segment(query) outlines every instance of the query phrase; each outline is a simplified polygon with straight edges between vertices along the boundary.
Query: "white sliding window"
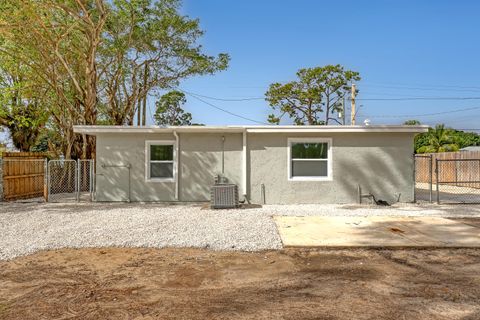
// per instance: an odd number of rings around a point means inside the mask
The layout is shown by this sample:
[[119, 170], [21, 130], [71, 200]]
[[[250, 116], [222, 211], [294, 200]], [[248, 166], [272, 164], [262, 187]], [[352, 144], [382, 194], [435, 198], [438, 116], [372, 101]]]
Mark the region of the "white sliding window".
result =
[[176, 173], [174, 164], [176, 160], [175, 143], [174, 141], [146, 141], [146, 181], [174, 181]]
[[288, 179], [295, 181], [308, 181], [312, 180], [323, 181], [332, 179], [332, 172], [331, 168], [332, 164], [331, 145], [332, 140], [325, 138], [288, 138]]

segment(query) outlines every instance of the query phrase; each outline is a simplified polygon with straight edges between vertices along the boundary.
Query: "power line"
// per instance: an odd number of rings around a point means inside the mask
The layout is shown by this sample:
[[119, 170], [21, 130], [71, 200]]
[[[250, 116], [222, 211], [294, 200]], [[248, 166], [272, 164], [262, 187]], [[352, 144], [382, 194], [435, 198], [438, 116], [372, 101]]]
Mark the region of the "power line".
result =
[[192, 97], [214, 108], [223, 112], [242, 119], [256, 123], [264, 125], [268, 125], [268, 123], [263, 122], [248, 118], [243, 116], [229, 111], [223, 108], [217, 106], [202, 99], [198, 97], [194, 94], [179, 89], [179, 90]]
[[208, 96], [196, 93], [185, 91], [181, 90], [185, 93], [188, 94], [193, 95], [207, 99], [221, 101], [244, 101], [259, 100], [263, 100], [266, 98], [262, 97], [256, 97], [236, 98], [221, 98]]
[[[480, 100], [480, 97], [475, 96], [469, 97], [437, 97], [433, 96], [423, 97], [416, 97], [402, 96], [404, 97], [392, 98], [358, 98], [355, 100], [370, 101], [404, 101], [425, 100], [446, 100], [450, 101], [461, 100]], [[380, 94], [378, 95], [382, 95], [384, 94]], [[391, 95], [394, 96], [396, 95]]]
[[480, 86], [462, 86], [456, 85], [434, 84], [414, 84], [398, 83], [376, 82], [370, 82], [366, 81], [368, 82], [361, 82], [367, 86], [375, 86], [380, 87], [382, 86], [392, 88], [406, 89], [413, 88], [418, 89], [422, 89], [426, 87], [429, 88], [451, 88], [468, 89], [472, 89], [472, 91], [480, 91]]
[[[216, 109], [242, 119], [261, 124], [267, 124], [267, 123], [248, 118], [241, 115], [236, 114], [225, 109], [212, 104], [200, 98], [202, 98], [223, 101], [240, 101], [264, 99], [265, 98], [252, 98], [254, 97], [246, 98], [232, 99], [220, 98], [197, 94], [179, 89], [184, 93]], [[366, 100], [370, 101], [399, 100], [466, 100], [480, 100], [480, 97], [414, 97], [410, 98], [379, 98], [363, 99], [359, 98], [356, 100], [366, 101]], [[464, 108], [441, 112], [420, 114], [392, 115], [382, 115], [372, 116], [369, 118], [395, 118], [416, 117], [420, 117], [433, 116], [454, 113], [463, 111], [467, 111], [480, 109], [480, 107], [472, 107], [470, 108]]]
[[428, 88], [410, 87], [390, 86], [370, 85], [364, 85], [363, 88], [367, 88], [371, 87], [376, 88], [390, 89], [397, 90], [405, 90], [426, 91], [441, 91], [460, 92], [480, 92], [480, 89], [462, 89], [442, 88]]
[[[399, 98], [358, 98], [355, 100], [362, 101], [401, 101], [424, 100], [480, 100], [480, 97], [403, 97]], [[214, 97], [200, 94], [186, 91], [182, 91], [185, 93], [206, 99], [212, 100], [233, 102], [236, 101], [244, 101], [261, 100], [265, 100], [265, 97], [255, 97], [233, 98], [226, 98]]]
[[371, 116], [371, 118], [397, 118], [414, 117], [418, 117], [431, 116], [440, 115], [465, 111], [475, 110], [480, 109], [480, 105], [479, 107], [475, 107], [459, 109], [452, 110], [448, 111], [432, 113], [419, 114], [395, 115], [383, 115]]

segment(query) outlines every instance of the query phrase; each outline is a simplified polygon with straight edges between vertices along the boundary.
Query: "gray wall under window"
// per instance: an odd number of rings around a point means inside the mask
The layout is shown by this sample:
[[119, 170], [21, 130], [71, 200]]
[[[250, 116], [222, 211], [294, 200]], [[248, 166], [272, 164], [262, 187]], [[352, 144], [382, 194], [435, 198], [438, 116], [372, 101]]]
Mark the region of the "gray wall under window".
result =
[[[145, 180], [145, 140], [175, 140], [174, 134], [136, 134], [120, 133], [118, 134], [101, 134], [97, 136], [97, 181], [96, 188], [98, 201], [126, 201], [128, 197], [128, 168], [102, 168], [102, 164], [131, 164], [131, 201], [175, 201], [175, 183], [168, 181], [162, 182]], [[242, 134], [179, 134], [180, 140], [179, 147], [181, 152], [177, 155], [179, 162], [179, 201], [208, 201], [210, 197], [210, 187], [213, 183], [215, 175], [221, 173], [222, 149], [222, 136], [225, 136], [225, 148], [224, 159], [225, 176], [235, 183], [240, 184], [242, 175]]]
[[[312, 203], [357, 203], [357, 186], [361, 185], [363, 193], [372, 193], [379, 199], [394, 202], [399, 197], [402, 202], [413, 202], [413, 141], [414, 135], [409, 133], [364, 133], [350, 134], [346, 133], [318, 134], [281, 134], [275, 133], [261, 134], [253, 133], [248, 135], [249, 147], [249, 193], [252, 201], [258, 203], [262, 200], [261, 195], [261, 184], [265, 185], [265, 199], [267, 204]], [[288, 181], [287, 166], [289, 165], [287, 143], [288, 138], [297, 138], [299, 137], [332, 138], [332, 181]]]

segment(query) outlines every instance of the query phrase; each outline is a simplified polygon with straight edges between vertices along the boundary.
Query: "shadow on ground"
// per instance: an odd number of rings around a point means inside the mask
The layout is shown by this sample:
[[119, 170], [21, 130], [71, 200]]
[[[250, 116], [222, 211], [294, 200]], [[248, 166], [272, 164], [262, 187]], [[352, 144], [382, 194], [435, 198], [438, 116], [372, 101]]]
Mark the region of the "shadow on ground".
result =
[[0, 276], [3, 283], [0, 289], [0, 319], [31, 319], [68, 317], [74, 319], [336, 319], [462, 319], [477, 319], [480, 314], [480, 251], [471, 249], [403, 250], [326, 250], [289, 249], [282, 251], [254, 253], [234, 253], [187, 249], [104, 249], [63, 250], [39, 253], [7, 262], [0, 262]]

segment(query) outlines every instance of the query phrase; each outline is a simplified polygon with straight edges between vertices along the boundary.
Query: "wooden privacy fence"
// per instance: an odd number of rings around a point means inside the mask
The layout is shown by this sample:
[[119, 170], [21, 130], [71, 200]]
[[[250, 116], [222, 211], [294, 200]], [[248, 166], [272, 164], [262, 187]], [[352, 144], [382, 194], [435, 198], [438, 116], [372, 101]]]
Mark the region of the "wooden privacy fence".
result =
[[[461, 151], [459, 152], [455, 152], [435, 153], [416, 155], [415, 160], [415, 178], [416, 182], [429, 183], [431, 181], [435, 184], [438, 178], [439, 183], [444, 183], [450, 185], [460, 185], [463, 187], [480, 188], [480, 151]], [[436, 167], [437, 163], [438, 158], [438, 168]]]
[[3, 154], [2, 164], [3, 178], [3, 200], [8, 201], [31, 198], [42, 197], [44, 196], [45, 186], [45, 169], [46, 159], [44, 154], [31, 152], [8, 152]]

